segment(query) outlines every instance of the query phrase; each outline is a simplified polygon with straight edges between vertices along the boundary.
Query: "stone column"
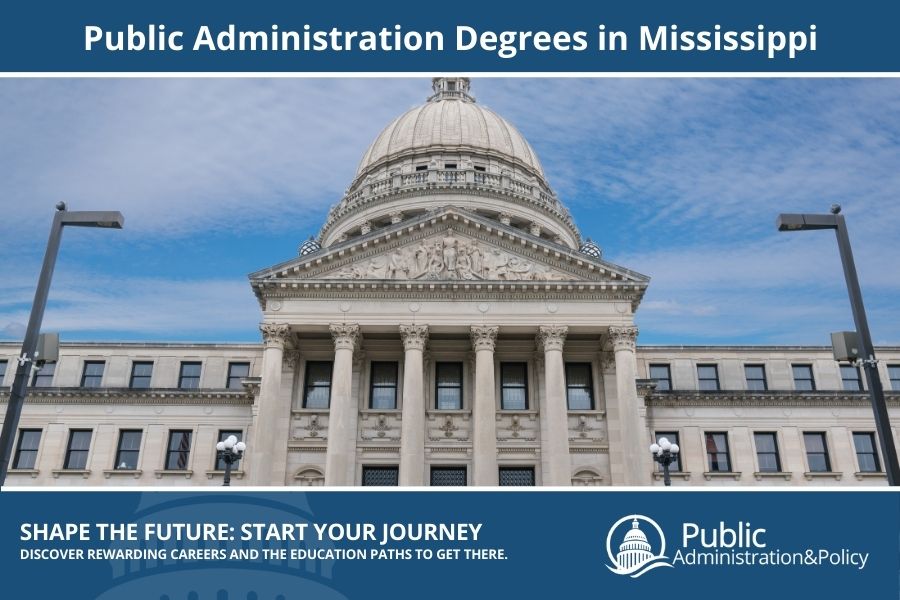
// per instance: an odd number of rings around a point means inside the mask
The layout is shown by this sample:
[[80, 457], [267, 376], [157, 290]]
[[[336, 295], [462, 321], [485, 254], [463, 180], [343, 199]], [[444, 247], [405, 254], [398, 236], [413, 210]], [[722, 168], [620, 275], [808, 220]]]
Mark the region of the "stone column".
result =
[[[289, 325], [281, 323], [262, 323], [260, 328], [265, 346], [261, 376], [260, 388], [253, 425], [254, 434], [248, 442], [247, 455], [249, 478], [253, 485], [284, 485], [284, 469], [278, 474], [275, 467], [276, 462], [284, 463], [287, 452], [287, 439], [280, 440], [274, 435], [280, 420], [290, 420], [290, 397], [285, 412], [284, 399], [280, 398], [282, 385], [283, 360], [285, 343], [290, 333]], [[275, 457], [285, 456], [281, 461], [276, 461]]]
[[403, 486], [424, 486], [425, 463], [424, 459], [425, 425], [424, 366], [423, 356], [428, 337], [428, 325], [400, 325], [400, 333], [404, 346], [405, 353], [402, 408], [399, 484]]
[[497, 456], [494, 354], [496, 339], [499, 330], [499, 326], [471, 326], [471, 336], [475, 353], [475, 390], [473, 408], [473, 450], [474, 458], [473, 483], [477, 486], [498, 485], [499, 479]]
[[620, 463], [611, 465], [613, 483], [624, 485], [648, 485], [650, 481], [652, 466], [649, 448], [651, 442], [646, 426], [645, 406], [637, 394], [636, 381], [636, 338], [638, 334], [638, 328], [633, 326], [609, 326], [609, 333], [615, 358], [616, 383], [615, 422], [610, 417], [609, 426], [617, 430], [617, 449], [614, 457], [611, 448], [611, 461]]
[[359, 338], [359, 324], [331, 324], [330, 329], [335, 345], [335, 356], [333, 365], [325, 475], [325, 485], [330, 486], [349, 486], [354, 484], [357, 434], [358, 406], [352, 394], [353, 357]]
[[568, 330], [567, 326], [540, 326], [537, 338], [538, 348], [544, 351], [545, 387], [544, 402], [541, 412], [541, 421], [546, 421], [545, 436], [542, 440], [543, 463], [547, 470], [541, 474], [544, 485], [565, 486], [571, 485], [571, 462], [569, 454], [568, 429], [568, 412], [566, 390], [565, 369], [562, 350]]

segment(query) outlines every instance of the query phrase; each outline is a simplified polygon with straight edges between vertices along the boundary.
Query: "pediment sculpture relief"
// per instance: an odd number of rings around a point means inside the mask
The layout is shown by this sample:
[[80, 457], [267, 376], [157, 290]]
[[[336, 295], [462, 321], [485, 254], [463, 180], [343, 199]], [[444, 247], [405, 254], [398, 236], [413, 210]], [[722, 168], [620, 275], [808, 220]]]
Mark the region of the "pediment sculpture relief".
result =
[[497, 248], [482, 244], [475, 240], [456, 237], [451, 230], [445, 234], [431, 237], [417, 244], [398, 248], [391, 252], [371, 258], [358, 264], [349, 265], [325, 277], [346, 279], [457, 280], [542, 281], [563, 281], [571, 278], [535, 262]]

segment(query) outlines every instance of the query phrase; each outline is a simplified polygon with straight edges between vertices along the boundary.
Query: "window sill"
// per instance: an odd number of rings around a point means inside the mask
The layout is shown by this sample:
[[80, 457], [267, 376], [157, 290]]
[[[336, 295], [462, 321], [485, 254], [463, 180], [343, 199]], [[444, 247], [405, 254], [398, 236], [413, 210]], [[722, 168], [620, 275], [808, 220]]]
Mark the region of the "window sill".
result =
[[833, 478], [838, 481], [842, 479], [843, 473], [841, 472], [835, 472], [830, 471], [826, 472], [805, 472], [804, 475], [807, 480], [811, 480], [815, 478]]
[[[688, 481], [692, 478], [690, 472], [686, 472], [680, 471], [674, 472], [670, 472], [670, 479], [683, 479], [684, 481]], [[654, 471], [653, 476], [654, 480], [659, 481], [664, 479], [664, 473], [660, 471]]]
[[328, 408], [292, 408], [292, 414], [297, 415], [311, 415], [315, 414], [322, 415], [329, 415], [330, 409]]
[[9, 469], [7, 474], [13, 475], [11, 474], [29, 475], [33, 478], [36, 478], [39, 474], [39, 469]]
[[154, 472], [157, 479], [160, 479], [164, 476], [182, 476], [187, 479], [191, 479], [193, 475], [193, 470], [157, 470]]
[[[210, 470], [206, 471], [206, 475], [209, 480], [211, 480], [215, 477], [223, 477], [224, 479], [225, 471], [223, 470]], [[232, 470], [231, 473], [231, 477], [235, 479], [243, 479], [244, 475], [244, 470]]]
[[90, 476], [92, 470], [78, 469], [56, 469], [51, 472], [54, 478], [58, 478], [62, 475], [79, 475], [86, 479]]
[[140, 478], [143, 472], [142, 470], [138, 469], [109, 469], [103, 471], [105, 478], [109, 479], [113, 476], [132, 476], [136, 479]]
[[375, 414], [401, 414], [402, 412], [401, 408], [384, 409], [368, 408], [364, 408], [359, 410], [360, 414], [364, 414], [368, 415]]
[[567, 409], [568, 414], [571, 416], [593, 416], [602, 417], [606, 415], [606, 411], [601, 409]]
[[793, 473], [791, 472], [775, 471], [759, 472], [754, 472], [754, 476], [757, 481], [760, 481], [765, 478], [784, 478], [784, 480], [789, 481], [792, 479]]
[[715, 478], [720, 479], [727, 478], [731, 478], [736, 481], [741, 480], [742, 472], [704, 472], [703, 474], [705, 479], [708, 481]]
[[497, 418], [504, 416], [517, 416], [526, 415], [532, 418], [536, 417], [538, 413], [538, 409], [497, 409], [496, 414]]
[[854, 474], [857, 479], [862, 480], [868, 478], [886, 479], [886, 473], [882, 471], [876, 471], [874, 472], [857, 472]]

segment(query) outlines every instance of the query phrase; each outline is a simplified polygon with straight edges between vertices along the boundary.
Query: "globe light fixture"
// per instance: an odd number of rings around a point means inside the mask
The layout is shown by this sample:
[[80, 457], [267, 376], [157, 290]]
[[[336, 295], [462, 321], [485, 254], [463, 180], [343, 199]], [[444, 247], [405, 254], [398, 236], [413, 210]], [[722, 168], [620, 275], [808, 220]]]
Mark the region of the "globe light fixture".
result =
[[222, 486], [230, 486], [231, 472], [233, 468], [241, 459], [246, 449], [246, 445], [243, 441], [239, 441], [236, 436], [230, 435], [225, 440], [221, 441], [216, 444], [217, 456], [225, 463], [225, 470], [223, 482]]
[[664, 486], [671, 486], [670, 467], [678, 458], [680, 449], [678, 445], [669, 441], [666, 437], [662, 437], [655, 443], [651, 444], [649, 448], [654, 460], [662, 467], [664, 476]]

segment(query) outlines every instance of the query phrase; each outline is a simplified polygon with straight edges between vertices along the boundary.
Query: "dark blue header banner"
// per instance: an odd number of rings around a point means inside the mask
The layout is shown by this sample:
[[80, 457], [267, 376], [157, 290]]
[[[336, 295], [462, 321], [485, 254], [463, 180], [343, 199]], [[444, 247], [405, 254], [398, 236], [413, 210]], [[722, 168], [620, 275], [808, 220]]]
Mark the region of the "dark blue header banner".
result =
[[293, 2], [217, 0], [131, 2], [96, 0], [88, 2], [17, 2], [6, 5], [0, 27], [0, 72], [574, 72], [898, 72], [900, 67], [896, 27], [900, 13], [900, 3], [866, 0], [853, 3], [761, 0], [749, 2], [647, 0], [643, 2], [476, 2], [465, 0], [450, 3], [396, 2]]
[[729, 598], [779, 597], [801, 590], [809, 597], [854, 597], [861, 593], [880, 598], [898, 597], [900, 496], [892, 492], [470, 492], [91, 492], [7, 492], [0, 493], [3, 595], [9, 598], [223, 600], [506, 597], [511, 598], [670, 597], [712, 589]]

